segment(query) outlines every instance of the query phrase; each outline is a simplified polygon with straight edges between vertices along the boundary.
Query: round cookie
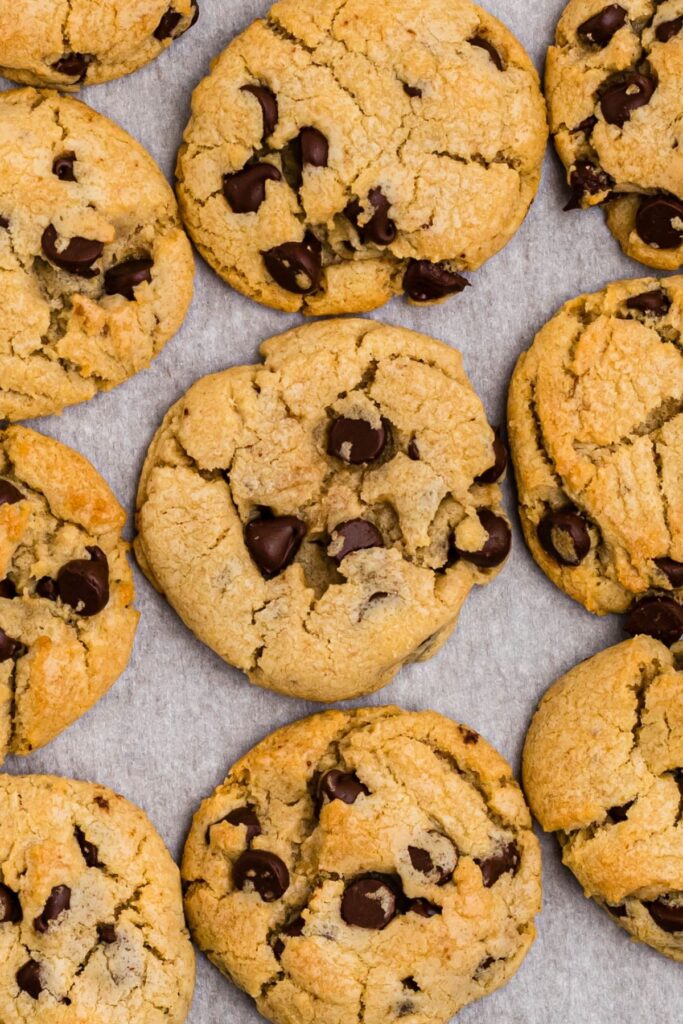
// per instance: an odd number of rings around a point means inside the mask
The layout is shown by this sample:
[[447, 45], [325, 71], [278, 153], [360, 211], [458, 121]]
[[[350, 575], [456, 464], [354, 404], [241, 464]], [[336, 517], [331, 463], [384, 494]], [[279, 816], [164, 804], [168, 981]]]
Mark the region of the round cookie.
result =
[[230, 43], [194, 94], [191, 117], [178, 158], [178, 194], [185, 222], [202, 256], [235, 289], [270, 307], [313, 315], [370, 311], [402, 291], [415, 303], [435, 302], [466, 287], [462, 270], [475, 270], [507, 243], [520, 226], [536, 193], [547, 135], [546, 115], [536, 72], [524, 49], [502, 23], [468, 0], [390, 0], [370, 6], [365, 0], [284, 0]]
[[502, 510], [498, 478], [505, 469], [505, 455], [464, 372], [459, 354], [441, 343], [417, 333], [364, 320], [331, 320], [293, 329], [262, 344], [264, 364], [236, 367], [200, 380], [169, 410], [148, 452], [138, 492], [136, 555], [144, 572], [169, 601], [190, 629], [227, 661], [246, 672], [253, 683], [290, 695], [321, 701], [341, 700], [376, 690], [387, 683], [405, 662], [430, 658], [447, 639], [471, 586], [489, 582], [505, 559], [510, 548], [510, 528]]
[[158, 834], [142, 811], [102, 785], [34, 774], [20, 777], [0, 776], [0, 819], [4, 822], [0, 844], [0, 1016], [5, 1024], [181, 1024], [187, 1017], [194, 984], [194, 956], [184, 923], [179, 873]]
[[197, 0], [108, 0], [107, 4], [92, 0], [14, 0], [0, 5], [0, 74], [14, 81], [31, 85], [53, 86], [62, 90], [109, 81], [134, 71], [155, 58], [196, 21], [199, 13]]
[[683, 792], [683, 678], [670, 651], [657, 641], [640, 635], [582, 662], [553, 685], [542, 700], [527, 734], [523, 762], [524, 787], [533, 812], [545, 830], [555, 832], [562, 846], [563, 861], [576, 876], [586, 894], [609, 912], [614, 920], [638, 940], [683, 963], [683, 853], [681, 807]]
[[463, 1006], [499, 988], [515, 974], [535, 937], [534, 916], [541, 908], [540, 852], [524, 799], [506, 761], [475, 732], [433, 712], [409, 712], [387, 707], [320, 714], [272, 733], [241, 759], [195, 815], [182, 862], [186, 912], [193, 938], [222, 972], [255, 999], [260, 1014], [276, 1024], [339, 1024], [357, 1019], [378, 1024], [404, 1017], [425, 1024], [444, 1024]]
[[26, 754], [47, 743], [89, 709], [108, 690], [128, 664], [139, 616], [132, 606], [134, 591], [132, 575], [126, 556], [128, 545], [120, 538], [126, 516], [108, 486], [85, 458], [57, 441], [22, 427], [12, 427], [0, 432], [0, 764], [8, 754]]
[[53, 413], [112, 387], [146, 367], [181, 324], [192, 296], [193, 260], [190, 245], [181, 227], [173, 194], [158, 167], [144, 149], [117, 125], [76, 100], [52, 92], [27, 89], [0, 92], [0, 304], [4, 312], [0, 326], [0, 417], [12, 420]]
[[626, 254], [646, 265], [665, 270], [675, 270], [683, 264], [683, 131], [683, 0], [627, 0], [607, 4], [602, 0], [570, 0], [558, 24], [555, 45], [549, 49], [546, 73], [546, 88], [552, 133], [574, 195], [567, 208], [587, 208], [607, 202], [606, 213], [608, 225]]
[[602, 291], [569, 301], [540, 331], [529, 350], [520, 357], [513, 375], [509, 395], [509, 438], [517, 477], [520, 515], [527, 542], [541, 569], [565, 592], [595, 613], [632, 611], [626, 627], [633, 633], [650, 633], [670, 643], [683, 633], [683, 608], [679, 603], [683, 584], [683, 357], [679, 343], [683, 326], [683, 276], [662, 280], [646, 279], [615, 282]]

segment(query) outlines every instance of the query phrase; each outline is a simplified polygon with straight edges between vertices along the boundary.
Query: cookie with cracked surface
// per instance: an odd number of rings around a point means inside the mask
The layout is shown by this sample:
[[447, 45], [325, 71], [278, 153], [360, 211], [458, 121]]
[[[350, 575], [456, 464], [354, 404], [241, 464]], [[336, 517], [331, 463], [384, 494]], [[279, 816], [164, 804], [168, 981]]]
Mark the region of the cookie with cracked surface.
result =
[[675, 270], [683, 264], [683, 151], [680, 125], [683, 118], [683, 0], [625, 0], [607, 4], [602, 0], [570, 0], [559, 22], [555, 42], [548, 52], [546, 86], [552, 132], [559, 154], [566, 167], [572, 195], [568, 208], [589, 208], [609, 201], [606, 210], [607, 224], [627, 255], [649, 266], [664, 270]]
[[502, 23], [468, 0], [390, 0], [371, 6], [363, 0], [284, 0], [230, 43], [194, 94], [191, 117], [178, 158], [178, 194], [185, 223], [203, 257], [231, 286], [269, 307], [312, 315], [369, 312], [400, 292], [417, 304], [442, 300], [467, 286], [462, 271], [475, 270], [508, 242], [520, 226], [535, 195], [547, 136], [546, 114], [535, 69], [523, 48]]
[[132, 606], [134, 595], [133, 579], [121, 534], [126, 516], [106, 483], [84, 457], [59, 442], [18, 425], [0, 432], [0, 764], [8, 754], [27, 754], [51, 740], [84, 713], [108, 690], [127, 666], [139, 616]]
[[430, 658], [445, 641], [472, 586], [489, 582], [507, 557], [511, 536], [494, 476], [504, 471], [498, 444], [455, 350], [424, 335], [363, 320], [330, 320], [294, 329], [263, 344], [264, 363], [233, 368], [199, 380], [167, 414], [147, 454], [138, 493], [136, 554], [141, 567], [194, 633], [227, 661], [246, 672], [253, 683], [294, 696], [331, 702], [373, 691], [386, 684], [405, 662]]
[[0, 846], [0, 1018], [8, 1024], [182, 1024], [188, 1012], [194, 983], [194, 955], [184, 923], [179, 873], [162, 841], [143, 812], [114, 792], [96, 784], [40, 775], [17, 777], [2, 775], [0, 779], [0, 818], [4, 824]]
[[193, 937], [218, 968], [255, 999], [259, 1011], [274, 1024], [339, 1024], [358, 1019], [375, 1024], [406, 1018], [428, 1024], [443, 1024], [465, 1005], [503, 986], [517, 970], [535, 937], [534, 916], [541, 907], [540, 852], [522, 793], [504, 759], [477, 733], [435, 713], [386, 708], [331, 711], [292, 724], [268, 736], [239, 761], [195, 815], [182, 862], [186, 913]]
[[0, 74], [14, 81], [29, 85], [52, 86], [64, 91], [115, 79], [136, 70], [155, 58], [193, 25], [199, 13], [197, 0], [114, 0], [105, 4], [94, 0], [14, 0], [0, 5]]
[[612, 918], [638, 940], [683, 963], [683, 676], [670, 650], [657, 641], [640, 635], [582, 662], [553, 685], [544, 696], [530, 726], [525, 745], [523, 763], [524, 786], [532, 811], [546, 831], [557, 833], [564, 862], [576, 876], [586, 894], [611, 914]]
[[521, 521], [528, 544], [537, 563], [556, 585], [595, 614], [632, 610], [627, 626], [631, 633], [650, 633], [670, 643], [683, 632], [683, 523], [683, 358], [680, 347], [683, 324], [683, 276], [664, 279], [637, 279], [610, 284], [604, 291], [571, 300], [547, 323], [515, 367], [509, 395], [509, 436], [518, 485]]
[[4, 310], [0, 328], [0, 418], [12, 420], [53, 413], [114, 386], [146, 367], [180, 326], [191, 300], [194, 267], [190, 244], [181, 226], [173, 193], [150, 155], [116, 124], [72, 98], [30, 88], [0, 93], [0, 306]]

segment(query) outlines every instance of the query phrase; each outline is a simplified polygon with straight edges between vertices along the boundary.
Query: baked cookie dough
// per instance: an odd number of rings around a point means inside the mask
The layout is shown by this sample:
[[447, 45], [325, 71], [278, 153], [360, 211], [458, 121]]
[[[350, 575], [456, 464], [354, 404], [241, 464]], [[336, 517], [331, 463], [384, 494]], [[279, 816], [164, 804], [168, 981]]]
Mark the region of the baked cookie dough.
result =
[[516, 364], [509, 393], [509, 438], [517, 477], [520, 515], [526, 539], [536, 561], [553, 582], [590, 611], [600, 614], [630, 611], [627, 628], [632, 634], [648, 633], [670, 644], [683, 633], [683, 502], [683, 357], [680, 344], [683, 321], [683, 277], [618, 281], [600, 292], [571, 300], [548, 322]]
[[276, 1024], [338, 1024], [356, 1020], [376, 1024], [403, 1018], [423, 1024], [444, 1024], [463, 1006], [499, 988], [515, 974], [535, 937], [534, 916], [541, 908], [540, 852], [524, 799], [506, 761], [475, 732], [433, 712], [411, 713], [387, 707], [320, 714], [274, 732], [240, 760], [195, 816], [182, 863], [186, 913], [193, 937], [219, 969], [255, 999], [260, 1014]]
[[505, 451], [487, 423], [483, 407], [464, 372], [458, 352], [424, 335], [363, 320], [331, 320], [296, 328], [262, 344], [263, 364], [238, 367], [201, 379], [169, 410], [148, 452], [138, 492], [136, 555], [144, 572], [201, 640], [259, 685], [298, 697], [331, 702], [371, 692], [386, 684], [405, 662], [430, 658], [445, 641], [472, 586], [489, 582], [509, 553], [511, 535], [496, 481], [505, 470]]
[[132, 606], [134, 591], [132, 575], [126, 555], [128, 545], [120, 538], [126, 516], [106, 483], [84, 457], [54, 440], [21, 426], [0, 431], [0, 764], [8, 754], [26, 754], [47, 743], [88, 710], [106, 692], [127, 666], [139, 616]]
[[379, 5], [360, 0], [283, 0], [231, 42], [193, 96], [192, 114], [178, 158], [178, 194], [185, 223], [201, 254], [232, 287], [270, 307], [313, 315], [370, 311], [400, 292], [416, 303], [437, 302], [467, 285], [461, 271], [477, 269], [508, 242], [520, 226], [537, 191], [548, 130], [536, 70], [522, 47], [502, 23], [468, 0], [387, 0]]
[[46, 0], [14, 0], [0, 5], [0, 75], [23, 84], [53, 86], [62, 90], [108, 81], [136, 70], [155, 58], [196, 21], [199, 13], [197, 0]]
[[181, 227], [174, 195], [151, 156], [132, 138], [111, 121], [71, 98], [29, 88], [0, 93], [0, 308], [0, 419], [18, 419], [53, 413], [110, 388], [146, 367], [180, 326], [192, 296], [193, 260], [190, 245]]
[[92, 783], [38, 775], [19, 777], [0, 775], [0, 819], [4, 823], [0, 843], [0, 1017], [5, 1024], [181, 1024], [186, 1019], [194, 984], [194, 954], [185, 928], [178, 871], [162, 841], [142, 811], [108, 789]]
[[529, 729], [524, 750], [524, 787], [533, 812], [545, 830], [555, 832], [562, 846], [563, 861], [576, 876], [586, 894], [611, 914], [612, 918], [638, 940], [683, 963], [683, 681], [670, 651], [657, 641], [641, 635], [584, 661], [552, 686], [542, 700]]
[[606, 202], [607, 224], [627, 255], [649, 266], [674, 271], [683, 264], [683, 20], [683, 0], [628, 0], [605, 4], [603, 0], [570, 0], [558, 24], [555, 45], [549, 49], [546, 74], [546, 89], [552, 131], [573, 195], [568, 208], [588, 208]]

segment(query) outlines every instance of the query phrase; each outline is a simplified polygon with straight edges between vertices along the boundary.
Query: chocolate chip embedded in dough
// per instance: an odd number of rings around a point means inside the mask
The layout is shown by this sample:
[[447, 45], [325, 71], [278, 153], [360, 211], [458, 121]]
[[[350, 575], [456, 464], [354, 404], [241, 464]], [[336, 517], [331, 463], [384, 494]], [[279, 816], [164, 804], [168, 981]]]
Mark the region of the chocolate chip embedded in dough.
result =
[[272, 902], [281, 898], [288, 889], [290, 881], [289, 872], [284, 862], [274, 853], [264, 850], [250, 850], [243, 852], [234, 864], [232, 874], [234, 886], [240, 890], [254, 889], [264, 902]]
[[74, 152], [67, 152], [57, 157], [53, 162], [52, 169], [52, 173], [61, 180], [72, 182], [76, 181], [74, 166], [76, 160], [76, 156]]
[[572, 506], [560, 509], [549, 510], [537, 525], [537, 535], [540, 543], [546, 553], [562, 566], [575, 567], [585, 559], [591, 548], [591, 540], [586, 519], [578, 510]]
[[501, 848], [489, 858], [476, 861], [481, 871], [484, 886], [488, 888], [492, 886], [506, 873], [516, 874], [520, 864], [521, 860], [517, 844], [513, 841]]
[[272, 163], [263, 162], [248, 166], [233, 174], [226, 174], [223, 178], [223, 193], [230, 207], [234, 213], [242, 214], [257, 212], [264, 201], [266, 196], [266, 182], [271, 181], [277, 182], [283, 180], [280, 172]]
[[498, 482], [506, 471], [508, 459], [507, 451], [505, 445], [502, 440], [499, 429], [494, 431], [493, 453], [494, 461], [491, 467], [475, 479], [475, 483], [482, 485], [492, 484]]
[[626, 307], [631, 310], [658, 317], [665, 316], [671, 307], [671, 301], [666, 293], [663, 289], [659, 288], [633, 296], [627, 300]]
[[602, 93], [600, 104], [603, 115], [607, 123], [621, 128], [630, 119], [633, 112], [649, 103], [657, 87], [657, 83], [655, 79], [649, 76], [634, 72], [626, 76], [623, 81], [618, 82], [610, 86]]
[[664, 43], [669, 41], [680, 33], [683, 28], [683, 15], [659, 24], [655, 30], [655, 34], [657, 41]]
[[378, 427], [374, 427], [366, 420], [342, 416], [333, 420], [329, 430], [327, 452], [352, 465], [360, 465], [377, 459], [383, 452], [390, 434], [388, 423], [383, 419]]
[[34, 919], [34, 927], [37, 932], [42, 933], [47, 932], [50, 924], [58, 919], [62, 914], [70, 909], [71, 899], [71, 888], [65, 885], [58, 885], [53, 888], [40, 915]]
[[410, 300], [416, 303], [422, 303], [435, 302], [445, 298], [449, 295], [462, 292], [465, 288], [470, 286], [470, 282], [461, 275], [449, 269], [440, 263], [434, 263], [427, 260], [410, 260], [402, 282], [404, 292]]
[[32, 998], [37, 1000], [40, 994], [43, 990], [43, 986], [41, 974], [41, 966], [35, 959], [30, 959], [16, 972], [16, 980], [20, 991], [25, 992]]
[[241, 92], [246, 92], [255, 97], [261, 108], [263, 123], [263, 140], [265, 141], [274, 131], [279, 119], [279, 114], [277, 101], [273, 92], [266, 87], [252, 84], [241, 87]]
[[683, 563], [679, 562], [667, 557], [655, 559], [655, 563], [658, 568], [668, 579], [674, 589], [683, 588]]
[[676, 906], [661, 899], [645, 902], [643, 904], [658, 927], [668, 933], [683, 932], [683, 904]]
[[41, 242], [44, 255], [53, 263], [61, 269], [78, 276], [89, 278], [95, 277], [100, 272], [91, 266], [101, 257], [105, 244], [97, 240], [76, 236], [70, 239], [65, 247], [57, 248], [58, 233], [51, 223], [43, 233]]
[[480, 35], [476, 35], [468, 40], [471, 45], [484, 50], [487, 52], [491, 60], [499, 71], [505, 71], [505, 66], [503, 60], [499, 52], [491, 42]]
[[511, 545], [511, 530], [505, 519], [486, 508], [479, 508], [476, 512], [480, 522], [487, 534], [487, 538], [482, 548], [477, 551], [470, 551], [458, 548], [456, 544], [453, 545], [453, 553], [457, 558], [471, 563], [482, 569], [490, 569], [498, 566], [507, 558]]
[[84, 617], [91, 617], [102, 611], [109, 602], [109, 567], [106, 555], [102, 549], [97, 546], [90, 546], [85, 549], [90, 555], [90, 559], [76, 559], [67, 563], [58, 571], [57, 584], [61, 600], [68, 604]]
[[398, 907], [397, 895], [393, 886], [380, 878], [360, 878], [347, 884], [341, 902], [341, 917], [349, 925], [371, 930], [383, 930], [396, 915]]
[[683, 242], [683, 202], [675, 197], [661, 195], [648, 198], [641, 201], [636, 217], [636, 230], [641, 239], [647, 244], [655, 248], [667, 250], [678, 248]]
[[284, 243], [262, 253], [266, 268], [278, 285], [295, 294], [309, 294], [319, 286], [322, 269], [322, 251], [319, 241], [311, 232], [307, 232], [303, 241]]
[[387, 216], [391, 204], [380, 187], [374, 187], [368, 194], [368, 200], [374, 211], [368, 221], [362, 225], [358, 224], [363, 211], [360, 200], [355, 199], [348, 204], [344, 211], [345, 215], [357, 229], [360, 238], [363, 243], [369, 241], [381, 246], [389, 245], [394, 241], [397, 232], [395, 222]]
[[140, 258], [130, 258], [111, 267], [105, 272], [104, 285], [106, 294], [111, 295], [120, 294], [130, 301], [135, 301], [135, 288], [142, 283], [151, 283], [152, 279], [151, 271], [155, 263], [149, 256]]
[[587, 43], [603, 48], [609, 43], [618, 30], [626, 24], [627, 12], [620, 4], [610, 4], [581, 24], [577, 30], [578, 35]]
[[317, 789], [318, 801], [320, 806], [333, 801], [338, 800], [352, 806], [361, 795], [369, 795], [369, 790], [360, 780], [355, 773], [333, 769], [324, 773], [320, 778]]
[[306, 524], [294, 516], [281, 516], [277, 517], [256, 519], [247, 524], [244, 531], [245, 543], [250, 555], [264, 577], [270, 579], [280, 574], [292, 563], [306, 534]]
[[79, 82], [85, 79], [89, 65], [94, 59], [93, 55], [83, 53], [71, 52], [64, 55], [55, 62], [52, 67], [55, 71], [68, 77], [76, 78]]
[[641, 634], [651, 636], [669, 646], [676, 642], [683, 634], [683, 607], [672, 598], [667, 596], [650, 595], [643, 598], [636, 603], [628, 615], [625, 625], [626, 632], [634, 636]]
[[16, 924], [21, 922], [23, 916], [21, 906], [18, 895], [14, 892], [5, 884], [0, 884], [0, 925], [6, 923]]
[[604, 170], [588, 160], [580, 160], [575, 163], [571, 172], [569, 181], [572, 192], [572, 196], [564, 208], [565, 212], [580, 208], [584, 195], [597, 195], [603, 192], [608, 192], [614, 184], [614, 180]]
[[374, 524], [366, 520], [358, 518], [338, 524], [333, 530], [333, 543], [336, 548], [341, 540], [341, 547], [331, 556], [339, 566], [344, 558], [355, 551], [384, 546], [384, 541], [381, 533]]

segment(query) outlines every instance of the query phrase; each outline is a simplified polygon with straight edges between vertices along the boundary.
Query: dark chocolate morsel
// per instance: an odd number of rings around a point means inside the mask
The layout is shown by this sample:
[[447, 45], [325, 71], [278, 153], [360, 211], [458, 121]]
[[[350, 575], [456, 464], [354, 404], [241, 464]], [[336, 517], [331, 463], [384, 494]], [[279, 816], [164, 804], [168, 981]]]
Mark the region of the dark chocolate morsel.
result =
[[614, 183], [613, 179], [604, 171], [593, 163], [586, 160], [580, 160], [575, 163], [570, 175], [570, 186], [573, 194], [564, 209], [567, 211], [579, 208], [583, 197], [587, 195], [595, 195], [610, 190]]
[[373, 523], [359, 518], [347, 521], [337, 525], [334, 530], [335, 541], [340, 537], [342, 542], [341, 546], [332, 557], [339, 566], [345, 557], [355, 551], [384, 546], [382, 534]]
[[320, 281], [322, 263], [320, 243], [311, 232], [307, 232], [302, 242], [287, 242], [262, 253], [267, 270], [279, 286], [296, 294], [308, 294], [316, 289]]
[[16, 924], [21, 922], [22, 918], [22, 910], [18, 896], [6, 884], [0, 884], [0, 924], [9, 923]]
[[661, 195], [644, 199], [640, 204], [636, 217], [636, 230], [641, 239], [647, 244], [659, 249], [674, 249], [679, 247], [683, 241], [683, 202], [675, 197]]
[[655, 34], [657, 41], [664, 43], [669, 41], [680, 33], [683, 26], [683, 15], [659, 24], [655, 30]]
[[15, 598], [17, 593], [16, 587], [13, 581], [8, 576], [6, 578], [0, 581], [0, 599], [4, 599], [11, 600]]
[[517, 844], [513, 841], [504, 846], [488, 859], [476, 861], [481, 870], [484, 886], [488, 888], [494, 885], [503, 874], [508, 873], [516, 874], [520, 864], [520, 856]]
[[54, 886], [51, 892], [40, 915], [34, 919], [34, 927], [37, 932], [42, 933], [47, 932], [50, 923], [56, 920], [59, 916], [70, 908], [71, 896], [71, 889], [65, 885]]
[[97, 931], [100, 941], [106, 944], [113, 944], [116, 940], [117, 936], [116, 934], [115, 925], [110, 923], [103, 923], [97, 925]]
[[359, 222], [363, 210], [359, 199], [353, 199], [344, 210], [345, 217], [355, 226], [360, 238], [363, 243], [369, 241], [382, 246], [389, 245], [396, 238], [396, 225], [388, 216], [390, 204], [380, 187], [374, 187], [368, 194], [368, 200], [374, 211], [368, 221], [361, 226]]
[[424, 898], [417, 898], [410, 901], [407, 910], [425, 918], [429, 918], [442, 914], [442, 908]]
[[12, 484], [8, 480], [0, 479], [0, 506], [6, 504], [15, 504], [24, 499], [24, 495]]
[[630, 801], [622, 805], [616, 805], [608, 809], [608, 814], [614, 823], [620, 823], [627, 820], [628, 812], [634, 801]]
[[414, 869], [427, 877], [429, 881], [439, 886], [445, 885], [451, 878], [457, 863], [457, 851], [447, 838], [440, 833], [432, 832], [441, 839], [443, 855], [440, 862], [435, 862], [433, 857], [429, 851], [420, 847], [408, 846], [408, 852], [411, 863]]
[[607, 905], [607, 909], [609, 913], [618, 918], [621, 918], [627, 916], [627, 908], [622, 904], [618, 905]]
[[331, 802], [335, 800], [339, 800], [349, 805], [353, 805], [360, 795], [369, 795], [369, 790], [359, 779], [355, 773], [333, 769], [324, 773], [320, 778], [317, 789], [318, 801], [320, 807], [326, 802]]
[[263, 120], [263, 140], [267, 139], [273, 132], [278, 122], [279, 117], [277, 100], [272, 91], [266, 87], [257, 85], [247, 85], [241, 87], [241, 91], [251, 93], [257, 100], [261, 108]]
[[243, 852], [238, 858], [233, 867], [233, 881], [236, 888], [242, 890], [250, 886], [256, 891], [264, 902], [272, 902], [282, 897], [288, 888], [290, 880], [289, 872], [284, 862], [274, 853], [263, 850], [249, 850]]
[[103, 550], [96, 546], [86, 547], [91, 559], [76, 559], [65, 564], [58, 572], [57, 583], [59, 595], [64, 603], [68, 604], [84, 617], [94, 616], [105, 608], [109, 600], [109, 567], [107, 558]]
[[470, 283], [461, 275], [449, 270], [441, 264], [423, 260], [410, 260], [403, 278], [403, 291], [413, 302], [422, 303], [437, 301], [450, 295], [462, 292]]
[[390, 429], [386, 420], [382, 420], [379, 427], [375, 428], [368, 421], [341, 416], [335, 419], [330, 426], [327, 449], [328, 453], [335, 456], [352, 465], [358, 465], [375, 460], [381, 455], [390, 436]]
[[548, 511], [538, 524], [537, 533], [540, 544], [549, 555], [562, 566], [574, 567], [580, 564], [590, 551], [591, 541], [586, 520], [580, 512], [572, 506]]
[[584, 41], [602, 48], [607, 45], [618, 30], [626, 24], [627, 12], [620, 4], [610, 4], [581, 24], [577, 30], [579, 35]]
[[172, 37], [175, 30], [182, 19], [182, 14], [170, 7], [163, 15], [158, 25], [153, 34], [158, 41], [163, 41]]
[[43, 990], [43, 986], [41, 976], [41, 966], [37, 961], [30, 959], [17, 971], [16, 976], [17, 985], [21, 991], [25, 992], [34, 999], [38, 999], [39, 995]]
[[7, 229], [9, 226], [9, 220], [5, 217], [1, 215], [0, 216], [0, 229]]
[[264, 162], [248, 166], [236, 173], [223, 175], [223, 193], [233, 212], [241, 214], [258, 211], [266, 196], [266, 181], [281, 181], [282, 177], [280, 172], [272, 163]]
[[[304, 925], [304, 921], [302, 916], [298, 916], [283, 928], [279, 935], [289, 937], [300, 937], [303, 933]], [[285, 948], [285, 943], [283, 939], [278, 937], [273, 944], [273, 952], [277, 960], [280, 961]]]
[[420, 987], [413, 976], [409, 976], [402, 979], [401, 983], [403, 987], [411, 991], [416, 992], [421, 991]]
[[258, 818], [254, 809], [250, 804], [242, 807], [234, 809], [223, 819], [233, 826], [244, 826], [246, 829], [246, 837], [248, 845], [255, 838], [262, 834], [262, 829]]
[[683, 607], [672, 598], [664, 595], [660, 596], [652, 595], [643, 598], [636, 603], [631, 610], [626, 620], [625, 627], [626, 632], [633, 636], [642, 634], [651, 636], [669, 646], [676, 642], [683, 633]]
[[6, 661], [20, 657], [25, 651], [23, 644], [19, 641], [5, 633], [0, 627], [0, 663]]
[[647, 315], [664, 316], [669, 310], [671, 305], [671, 301], [666, 293], [663, 289], [659, 288], [630, 297], [626, 303], [626, 307], [630, 310], [636, 311]]
[[79, 81], [83, 81], [87, 72], [88, 66], [93, 59], [92, 55], [72, 52], [65, 55], [55, 62], [52, 66], [55, 71], [68, 77], [76, 78]]
[[666, 575], [673, 588], [676, 589], [683, 587], [683, 563], [671, 559], [667, 557], [655, 559], [655, 563], [660, 571]]
[[404, 82], [403, 85], [404, 92], [411, 98], [421, 98], [423, 94], [422, 90], [418, 87], [412, 86]]
[[150, 257], [144, 258], [131, 258], [111, 267], [106, 271], [104, 279], [105, 292], [109, 295], [120, 294], [130, 301], [135, 299], [135, 287], [145, 282], [151, 282], [152, 278], [151, 272], [154, 262]]
[[504, 71], [505, 67], [499, 52], [489, 40], [481, 36], [477, 35], [467, 40], [471, 45], [485, 50], [496, 67], [500, 71]]
[[396, 915], [398, 907], [397, 894], [391, 880], [374, 877], [357, 879], [347, 884], [341, 902], [341, 917], [347, 924], [365, 929], [380, 930], [384, 929]]
[[84, 834], [80, 827], [76, 826], [74, 830], [74, 834], [82, 854], [84, 860], [87, 866], [91, 868], [102, 868], [104, 865], [100, 862], [98, 852], [98, 847], [86, 839]]
[[511, 545], [511, 530], [505, 519], [497, 515], [487, 508], [481, 508], [476, 511], [480, 522], [488, 536], [482, 548], [477, 551], [459, 550], [454, 541], [453, 552], [456, 557], [469, 562], [483, 569], [493, 568], [501, 564], [506, 558], [509, 553]]
[[74, 152], [67, 152], [58, 157], [53, 161], [52, 168], [52, 173], [58, 177], [61, 181], [76, 181], [74, 169], [74, 165], [76, 161], [76, 156]]
[[576, 134], [583, 133], [589, 139], [597, 123], [598, 118], [594, 115], [590, 115], [577, 125], [571, 132], [571, 134]]
[[87, 278], [95, 277], [99, 272], [91, 266], [102, 255], [104, 244], [97, 240], [88, 239], [77, 236], [70, 239], [65, 248], [59, 250], [56, 245], [58, 237], [57, 232], [53, 225], [48, 225], [42, 236], [42, 248], [45, 255], [50, 261], [59, 267], [75, 275]]
[[39, 579], [36, 585], [35, 591], [38, 596], [52, 601], [56, 601], [59, 595], [57, 583], [54, 579], [48, 576], [44, 576]]
[[507, 467], [508, 457], [506, 448], [501, 438], [499, 430], [495, 430], [493, 449], [494, 463], [489, 469], [476, 478], [475, 483], [482, 485], [496, 483], [503, 475]]
[[676, 906], [659, 900], [644, 902], [644, 905], [659, 928], [668, 933], [683, 932], [683, 904]]
[[294, 516], [286, 516], [256, 519], [248, 523], [245, 528], [245, 543], [250, 554], [264, 578], [270, 579], [280, 574], [292, 563], [306, 534], [306, 524]]
[[633, 111], [648, 104], [657, 87], [657, 83], [655, 79], [649, 76], [634, 72], [629, 74], [622, 80], [610, 86], [602, 93], [600, 104], [603, 115], [607, 123], [621, 127], [629, 120]]
[[412, 461], [420, 461], [420, 452], [415, 438], [413, 437], [408, 444], [407, 453], [409, 457]]
[[328, 165], [329, 145], [326, 136], [320, 131], [313, 127], [304, 127], [299, 133], [297, 144], [301, 166], [325, 167]]

